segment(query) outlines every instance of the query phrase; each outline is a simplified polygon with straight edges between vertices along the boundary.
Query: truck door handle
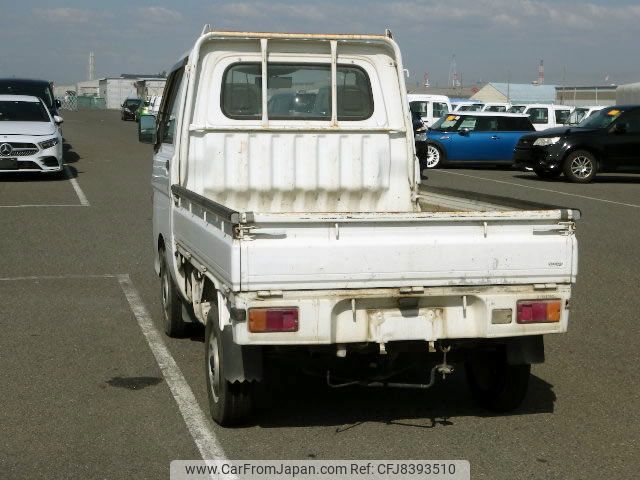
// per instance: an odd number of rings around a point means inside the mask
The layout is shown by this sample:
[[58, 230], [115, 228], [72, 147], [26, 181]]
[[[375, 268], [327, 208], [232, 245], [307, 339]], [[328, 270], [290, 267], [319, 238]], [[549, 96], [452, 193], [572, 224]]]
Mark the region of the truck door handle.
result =
[[169, 169], [169, 165], [170, 165], [168, 158], [165, 163], [165, 168], [168, 172]]
[[497, 140], [501, 138], [500, 137], [496, 135], [495, 135], [491, 136], [492, 141], [493, 140]]

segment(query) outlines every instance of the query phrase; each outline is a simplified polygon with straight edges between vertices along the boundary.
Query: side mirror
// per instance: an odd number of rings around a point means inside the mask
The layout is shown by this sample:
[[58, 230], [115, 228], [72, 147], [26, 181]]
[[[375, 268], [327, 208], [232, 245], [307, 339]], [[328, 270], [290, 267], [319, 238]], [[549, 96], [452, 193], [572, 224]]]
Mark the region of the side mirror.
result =
[[58, 99], [56, 99], [55, 102], [56, 108], [60, 108], [62, 105], [61, 101]]
[[64, 121], [62, 117], [57, 115], [54, 115], [53, 118], [54, 122], [58, 125], [62, 124]]
[[464, 128], [458, 131], [459, 135], [464, 136], [469, 136], [470, 130], [466, 128]]
[[139, 117], [138, 128], [138, 134], [139, 142], [143, 143], [152, 144], [156, 144], [156, 117], [153, 115], [142, 115]]

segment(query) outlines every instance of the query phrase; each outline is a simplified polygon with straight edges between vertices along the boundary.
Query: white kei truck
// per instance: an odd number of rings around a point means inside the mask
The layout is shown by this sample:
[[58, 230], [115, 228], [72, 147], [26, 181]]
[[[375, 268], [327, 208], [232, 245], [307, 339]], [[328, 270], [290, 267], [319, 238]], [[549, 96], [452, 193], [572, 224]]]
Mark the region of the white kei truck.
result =
[[577, 274], [577, 245], [574, 222], [580, 215], [578, 210], [541, 206], [526, 209], [421, 186], [400, 51], [389, 30], [383, 35], [263, 33], [214, 31], [205, 28], [191, 51], [170, 70], [159, 115], [140, 118], [139, 141], [153, 144], [153, 243], [161, 286], [165, 333], [180, 337], [189, 322], [205, 324], [205, 368], [212, 419], [223, 426], [245, 422], [274, 365], [319, 376], [332, 388], [348, 386], [427, 389], [463, 364], [472, 397], [483, 407], [504, 412], [519, 407], [526, 394], [531, 364], [544, 362], [543, 335], [567, 332], [571, 290]]

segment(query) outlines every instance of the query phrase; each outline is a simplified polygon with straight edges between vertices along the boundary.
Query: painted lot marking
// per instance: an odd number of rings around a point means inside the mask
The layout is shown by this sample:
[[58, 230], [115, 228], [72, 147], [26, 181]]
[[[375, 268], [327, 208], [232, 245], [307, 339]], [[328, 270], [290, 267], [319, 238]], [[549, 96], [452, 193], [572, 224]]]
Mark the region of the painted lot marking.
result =
[[78, 182], [72, 175], [67, 165], [65, 163], [64, 169], [65, 174], [71, 183], [82, 206], [90, 206], [86, 196], [80, 187]]
[[525, 185], [518, 183], [486, 178], [472, 175], [448, 171], [441, 171], [437, 173], [441, 173], [455, 175], [497, 183], [515, 186], [530, 189], [553, 193], [561, 195], [569, 196], [611, 204], [635, 208], [640, 208], [640, 205], [620, 202], [594, 197], [583, 195], [557, 191], [555, 190]]
[[[190, 387], [175, 360], [165, 345], [162, 335], [154, 325], [152, 318], [139, 293], [133, 284], [129, 274], [113, 274], [79, 275], [64, 275], [0, 277], [0, 281], [31, 281], [65, 279], [117, 279], [127, 301], [165, 379], [176, 402], [187, 427], [203, 459], [217, 461], [228, 461], [227, 457], [213, 430], [211, 422], [201, 409]], [[229, 480], [238, 478], [233, 475], [212, 475], [211, 478]]]
[[0, 205], [0, 208], [31, 208], [42, 207], [46, 208], [69, 207], [88, 207], [90, 204], [86, 196], [80, 186], [77, 180], [73, 176], [67, 165], [64, 165], [63, 171], [67, 179], [69, 180], [80, 203], [78, 204], [30, 204], [8, 205]]

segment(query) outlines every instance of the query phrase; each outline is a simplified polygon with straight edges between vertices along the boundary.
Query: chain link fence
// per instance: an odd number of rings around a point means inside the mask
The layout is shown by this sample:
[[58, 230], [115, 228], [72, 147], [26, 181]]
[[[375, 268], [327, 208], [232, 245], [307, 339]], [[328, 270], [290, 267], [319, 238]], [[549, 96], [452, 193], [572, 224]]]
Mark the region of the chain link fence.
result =
[[104, 98], [92, 96], [78, 96], [70, 95], [60, 99], [61, 103], [61, 109], [73, 111], [91, 109], [93, 110], [98, 109], [106, 109], [106, 102]]

